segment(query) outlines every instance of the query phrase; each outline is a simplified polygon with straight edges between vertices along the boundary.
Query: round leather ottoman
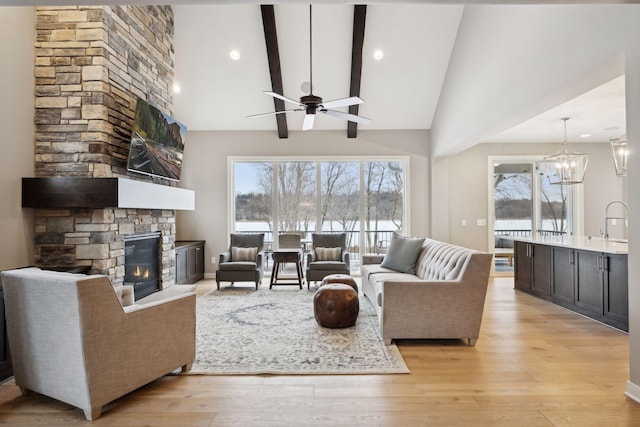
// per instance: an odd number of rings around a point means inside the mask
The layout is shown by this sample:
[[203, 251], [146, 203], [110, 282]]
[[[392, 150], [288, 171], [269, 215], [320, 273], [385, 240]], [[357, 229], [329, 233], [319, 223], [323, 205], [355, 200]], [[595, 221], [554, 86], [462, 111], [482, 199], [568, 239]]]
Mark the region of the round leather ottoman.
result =
[[319, 325], [327, 328], [347, 328], [355, 325], [359, 311], [359, 304], [358, 293], [349, 285], [338, 283], [331, 283], [320, 287], [314, 297], [314, 315], [316, 320]]
[[344, 274], [330, 274], [332, 275], [325, 276], [322, 281], [320, 287], [327, 284], [335, 283], [339, 283], [346, 284], [350, 286], [358, 293], [358, 287], [357, 283], [354, 278], [348, 275]]

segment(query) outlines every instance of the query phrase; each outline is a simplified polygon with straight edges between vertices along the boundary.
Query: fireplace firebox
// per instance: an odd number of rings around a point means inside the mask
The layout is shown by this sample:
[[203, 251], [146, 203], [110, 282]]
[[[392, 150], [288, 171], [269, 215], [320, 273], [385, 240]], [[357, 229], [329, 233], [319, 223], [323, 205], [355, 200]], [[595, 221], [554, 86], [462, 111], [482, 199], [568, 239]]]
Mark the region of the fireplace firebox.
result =
[[133, 285], [135, 301], [159, 290], [160, 284], [160, 255], [159, 251], [160, 243], [160, 232], [155, 233], [150, 233], [129, 235], [125, 236], [125, 270], [124, 285]]

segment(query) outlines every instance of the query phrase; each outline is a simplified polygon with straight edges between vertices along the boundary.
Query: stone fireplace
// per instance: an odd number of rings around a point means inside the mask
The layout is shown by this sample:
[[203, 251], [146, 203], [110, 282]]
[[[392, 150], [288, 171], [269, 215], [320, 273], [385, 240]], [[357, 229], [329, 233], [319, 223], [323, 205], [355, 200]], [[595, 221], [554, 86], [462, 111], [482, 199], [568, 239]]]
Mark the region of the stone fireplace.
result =
[[[170, 6], [69, 6], [67, 7], [36, 7], [35, 88], [35, 178], [88, 178], [99, 180], [122, 178], [145, 181], [164, 188], [176, 186], [173, 182], [127, 173], [126, 163], [136, 100], [141, 97], [165, 112], [172, 113], [173, 55], [173, 12]], [[159, 289], [175, 284], [175, 207], [149, 208], [144, 205], [118, 205], [96, 206], [93, 202], [97, 197], [89, 197], [87, 203], [35, 207], [35, 261], [38, 266], [59, 268], [86, 267], [92, 273], [109, 275], [115, 286], [128, 281], [125, 262], [127, 236], [153, 233], [157, 236]], [[68, 188], [67, 192], [74, 196], [76, 188]]]

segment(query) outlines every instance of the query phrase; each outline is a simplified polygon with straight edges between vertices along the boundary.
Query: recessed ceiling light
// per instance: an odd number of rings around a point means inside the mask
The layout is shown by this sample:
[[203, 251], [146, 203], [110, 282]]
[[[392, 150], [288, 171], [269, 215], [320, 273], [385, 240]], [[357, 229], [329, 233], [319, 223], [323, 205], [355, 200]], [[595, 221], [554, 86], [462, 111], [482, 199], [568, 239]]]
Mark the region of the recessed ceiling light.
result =
[[172, 88], [172, 90], [174, 94], [179, 94], [181, 92], [181, 88], [179, 84], [174, 82]]
[[375, 60], [380, 60], [384, 57], [384, 53], [383, 51], [378, 49], [374, 51], [373, 56]]
[[236, 61], [240, 59], [240, 55], [239, 51], [235, 50], [231, 50], [229, 54], [230, 58], [235, 61]]
[[582, 134], [581, 133], [580, 138], [587, 138], [591, 136], [591, 134], [585, 133], [586, 134]]

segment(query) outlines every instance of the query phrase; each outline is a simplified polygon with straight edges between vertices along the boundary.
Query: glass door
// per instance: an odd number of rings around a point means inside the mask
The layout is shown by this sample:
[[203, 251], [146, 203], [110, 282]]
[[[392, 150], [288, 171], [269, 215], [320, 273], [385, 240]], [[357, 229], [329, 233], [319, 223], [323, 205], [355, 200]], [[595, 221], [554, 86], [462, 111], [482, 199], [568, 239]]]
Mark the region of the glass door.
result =
[[493, 167], [494, 240], [494, 269], [496, 273], [513, 273], [513, 240], [509, 237], [531, 237], [535, 221], [533, 164], [529, 163], [495, 163]]

